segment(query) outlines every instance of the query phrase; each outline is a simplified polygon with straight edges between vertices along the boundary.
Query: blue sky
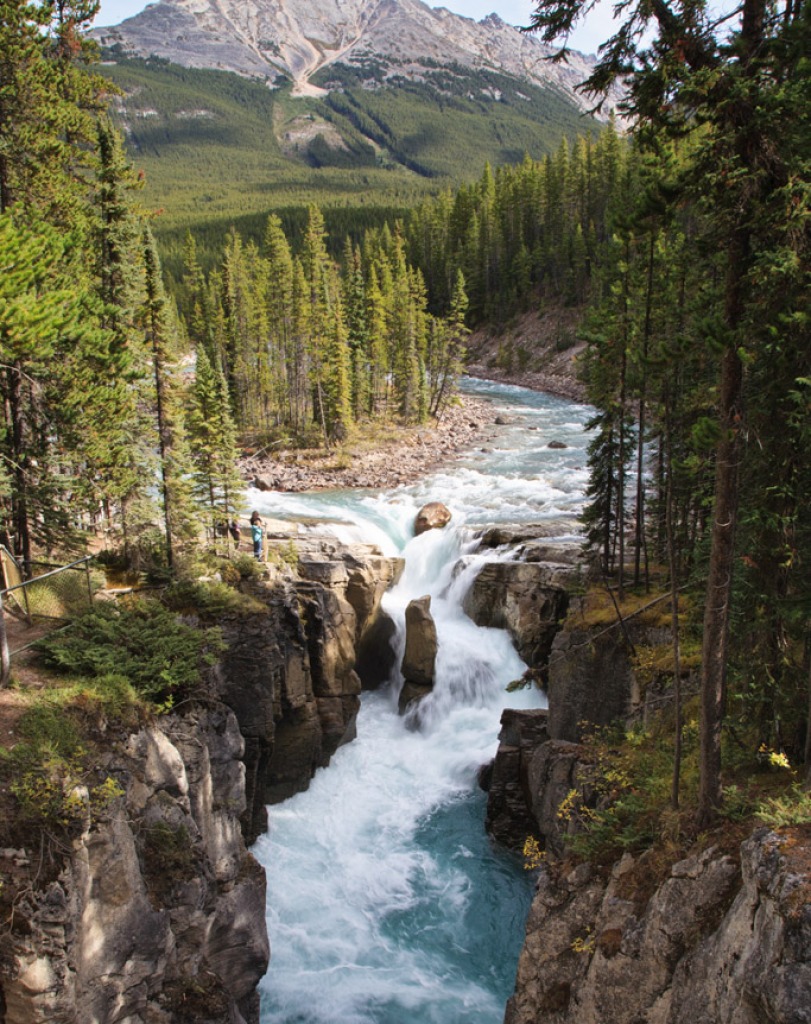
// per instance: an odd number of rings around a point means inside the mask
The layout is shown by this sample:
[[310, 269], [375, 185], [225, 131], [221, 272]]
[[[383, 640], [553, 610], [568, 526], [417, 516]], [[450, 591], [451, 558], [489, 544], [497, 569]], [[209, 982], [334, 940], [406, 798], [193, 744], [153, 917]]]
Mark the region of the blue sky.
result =
[[[427, 0], [430, 6], [436, 7], [443, 6], [459, 14], [480, 19], [495, 11], [507, 22], [516, 25], [527, 25], [534, 6], [532, 0]], [[585, 52], [596, 52], [597, 46], [611, 34], [611, 24], [613, 0], [600, 0], [599, 4], [589, 15], [584, 24], [578, 27], [571, 37], [570, 45]], [[146, 0], [101, 0], [100, 12], [95, 24], [102, 25], [116, 24], [146, 7]]]

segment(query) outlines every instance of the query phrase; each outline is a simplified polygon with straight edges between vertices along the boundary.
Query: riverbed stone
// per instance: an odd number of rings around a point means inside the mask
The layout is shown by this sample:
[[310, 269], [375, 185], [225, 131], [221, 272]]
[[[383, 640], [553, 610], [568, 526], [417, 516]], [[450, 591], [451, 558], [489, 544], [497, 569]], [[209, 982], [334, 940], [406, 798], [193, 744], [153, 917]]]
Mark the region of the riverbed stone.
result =
[[414, 525], [415, 535], [418, 536], [430, 530], [443, 528], [452, 519], [452, 514], [448, 508], [440, 502], [430, 502], [423, 506], [417, 514]]

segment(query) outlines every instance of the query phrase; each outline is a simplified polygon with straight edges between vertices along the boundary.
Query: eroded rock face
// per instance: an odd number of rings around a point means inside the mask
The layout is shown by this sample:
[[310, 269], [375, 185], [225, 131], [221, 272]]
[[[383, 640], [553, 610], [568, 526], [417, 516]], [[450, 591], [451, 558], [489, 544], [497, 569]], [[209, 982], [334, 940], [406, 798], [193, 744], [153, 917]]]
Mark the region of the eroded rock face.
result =
[[782, 836], [761, 828], [742, 844], [740, 862], [711, 848], [673, 865], [668, 876], [640, 907], [638, 894], [649, 867], [628, 855], [617, 864], [607, 883], [592, 876], [587, 865], [556, 881], [543, 873], [528, 921], [525, 946], [520, 959], [515, 993], [508, 1005], [505, 1024], [530, 1024], [553, 1019], [558, 1024], [796, 1024], [809, 1020], [808, 994], [811, 990], [811, 907], [808, 900], [807, 862], [810, 837], [796, 831]]
[[[13, 945], [14, 967], [4, 978], [5, 1024], [149, 1022], [173, 1024], [185, 1000], [202, 985], [208, 994], [212, 1022], [255, 1024], [258, 1020], [257, 984], [267, 969], [269, 950], [264, 915], [265, 874], [245, 848], [238, 821], [245, 803], [243, 745], [234, 715], [223, 707], [169, 716], [131, 736], [123, 747], [111, 754], [106, 768], [125, 789], [96, 826], [74, 839], [60, 876], [43, 890], [33, 889], [20, 904]], [[9, 864], [4, 850], [1, 868], [19, 872], [22, 866]]]
[[219, 621], [228, 648], [209, 681], [204, 705], [189, 705], [111, 746], [101, 766], [126, 792], [91, 830], [89, 826], [64, 853], [64, 868], [49, 884], [38, 882], [38, 859], [25, 851], [0, 851], [0, 871], [22, 894], [14, 907], [18, 927], [5, 938], [0, 990], [0, 1019], [5, 1024], [176, 1024], [193, 1020], [210, 1024], [258, 1024], [257, 984], [266, 971], [269, 952], [264, 916], [265, 875], [244, 845], [265, 829], [265, 804], [306, 787], [316, 768], [327, 763], [336, 748], [353, 737], [361, 684], [355, 669], [355, 646], [377, 619], [381, 595], [402, 570], [402, 563], [363, 546], [345, 550], [317, 541], [298, 553], [299, 573], [275, 571], [270, 579], [249, 585], [256, 602], [254, 610], [226, 615]]
[[481, 570], [464, 600], [463, 609], [477, 625], [507, 629], [522, 660], [531, 667], [545, 666], [555, 637], [565, 616], [569, 601], [566, 586], [572, 570], [570, 566], [539, 562], [506, 561], [486, 563]]
[[513, 711], [506, 714], [488, 802], [488, 825], [492, 835], [517, 850], [522, 833], [537, 835], [549, 858], [541, 872], [529, 917], [513, 995], [507, 1006], [505, 1024], [750, 1024], [808, 1024], [811, 986], [811, 905], [808, 866], [811, 861], [811, 827], [778, 834], [760, 828], [740, 847], [740, 859], [713, 848], [698, 851], [671, 866], [665, 875], [651, 853], [621, 858], [607, 879], [585, 864], [566, 870], [565, 832], [575, 826], [556, 815], [561, 801], [574, 789], [588, 806], [595, 806], [598, 796], [592, 789], [592, 771], [579, 744], [544, 738], [542, 712]]
[[670, 630], [645, 625], [633, 620], [627, 620], [624, 633], [618, 627], [607, 630], [605, 624], [588, 628], [567, 628], [556, 635], [549, 658], [548, 690], [550, 711], [549, 728], [551, 737], [575, 742], [580, 739], [582, 722], [586, 721], [596, 725], [606, 725], [618, 719], [628, 719], [643, 707], [644, 697], [635, 670], [629, 641], [635, 647], [653, 647], [669, 643]]
[[216, 679], [216, 690], [223, 701], [234, 710], [246, 741], [247, 809], [243, 824], [251, 841], [266, 829], [266, 806], [306, 789], [317, 768], [325, 766], [339, 746], [354, 738], [361, 682], [356, 670], [357, 652], [379, 622], [381, 597], [402, 572], [403, 560], [384, 558], [375, 547], [359, 545], [342, 547], [329, 540], [298, 544], [297, 574], [252, 585], [251, 593], [266, 607], [254, 614], [227, 616], [220, 621], [228, 647]]
[[498, 842], [511, 849], [521, 852], [526, 838], [538, 835], [537, 824], [531, 813], [531, 792], [529, 782], [529, 768], [533, 753], [547, 738], [547, 710], [518, 711], [509, 708], [502, 713], [498, 753], [487, 785], [488, 799], [485, 825], [488, 833]]
[[443, 528], [451, 520], [452, 515], [445, 505], [439, 502], [430, 502], [421, 508], [416, 517], [414, 527], [415, 537], [430, 530]]

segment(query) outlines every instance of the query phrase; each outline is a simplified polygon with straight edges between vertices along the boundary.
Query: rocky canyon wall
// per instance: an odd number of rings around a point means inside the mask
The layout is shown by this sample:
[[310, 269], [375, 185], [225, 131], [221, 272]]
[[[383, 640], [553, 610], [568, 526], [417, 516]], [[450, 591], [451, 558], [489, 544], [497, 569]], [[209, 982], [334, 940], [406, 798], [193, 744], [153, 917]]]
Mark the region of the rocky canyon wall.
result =
[[234, 715], [222, 706], [166, 716], [111, 745], [104, 768], [120, 785], [124, 793], [74, 837], [62, 853], [62, 869], [42, 885], [42, 849], [0, 851], [4, 883], [17, 891], [4, 938], [3, 1024], [167, 1024], [193, 1019], [252, 1024], [258, 1020], [256, 985], [267, 969], [269, 951], [264, 919], [265, 874], [245, 847], [238, 822], [245, 806], [243, 744]]
[[780, 830], [758, 829], [740, 845], [703, 845], [668, 867], [652, 852], [625, 856], [608, 870], [567, 858], [566, 834], [577, 826], [557, 809], [572, 790], [589, 806], [596, 806], [600, 795], [591, 792], [594, 775], [579, 741], [584, 722], [630, 721], [655, 713], [667, 695], [656, 673], [640, 677], [629, 651], [667, 644], [666, 630], [645, 623], [630, 624], [625, 633], [578, 625], [576, 614], [548, 647], [549, 712], [504, 712], [498, 755], [488, 774], [487, 828], [497, 841], [520, 851], [527, 836], [536, 836], [546, 852], [528, 921], [513, 995], [507, 1006], [504, 1024], [809, 1024], [811, 1014], [811, 827]]
[[[362, 683], [355, 669], [357, 646], [378, 620], [379, 600], [403, 568], [400, 560], [383, 558], [375, 549], [313, 542], [300, 544], [296, 569], [271, 569], [269, 578], [241, 584], [253, 599], [248, 610], [218, 617], [227, 649], [198, 698], [130, 733], [109, 734], [100, 768], [118, 783], [122, 794], [101, 811], [88, 809], [84, 828], [64, 842], [47, 835], [32, 849], [0, 849], [0, 869], [11, 906], [0, 944], [0, 1022], [12, 1024], [258, 1024], [258, 983], [267, 970], [269, 951], [265, 919], [265, 875], [246, 848], [265, 827], [265, 805], [306, 788], [316, 769], [327, 764], [337, 747], [353, 737]], [[48, 844], [50, 868], [43, 872], [42, 844]]]

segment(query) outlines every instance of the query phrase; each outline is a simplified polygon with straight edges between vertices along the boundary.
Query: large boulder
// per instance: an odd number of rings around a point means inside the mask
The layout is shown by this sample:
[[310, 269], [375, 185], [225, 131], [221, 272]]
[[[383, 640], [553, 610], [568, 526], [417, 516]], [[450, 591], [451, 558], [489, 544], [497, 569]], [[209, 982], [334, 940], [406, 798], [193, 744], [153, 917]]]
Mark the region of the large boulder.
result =
[[405, 616], [406, 632], [405, 650], [401, 667], [402, 675], [409, 682], [431, 687], [433, 683], [438, 643], [436, 628], [430, 609], [431, 599], [429, 595], [411, 601], [407, 607]]
[[452, 519], [452, 514], [446, 506], [439, 502], [430, 502], [421, 508], [416, 517], [414, 527], [416, 537], [430, 530], [444, 527]]

